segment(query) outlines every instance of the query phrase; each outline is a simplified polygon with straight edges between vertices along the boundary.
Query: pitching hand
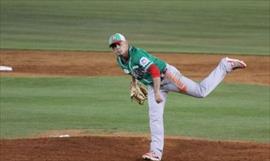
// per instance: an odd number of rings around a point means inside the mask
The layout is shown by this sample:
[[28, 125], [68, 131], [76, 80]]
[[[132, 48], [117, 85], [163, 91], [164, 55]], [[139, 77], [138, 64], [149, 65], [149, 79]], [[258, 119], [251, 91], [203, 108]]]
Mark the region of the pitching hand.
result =
[[161, 103], [163, 100], [161, 97], [160, 92], [156, 92], [158, 93], [155, 93], [155, 99], [157, 103]]

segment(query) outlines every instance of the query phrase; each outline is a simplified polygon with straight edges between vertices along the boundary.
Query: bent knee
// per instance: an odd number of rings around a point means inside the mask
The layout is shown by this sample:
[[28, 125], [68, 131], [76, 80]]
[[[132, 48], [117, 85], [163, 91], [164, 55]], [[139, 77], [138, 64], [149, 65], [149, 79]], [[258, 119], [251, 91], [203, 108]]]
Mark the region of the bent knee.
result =
[[209, 93], [208, 93], [204, 90], [200, 90], [200, 92], [198, 92], [198, 98], [203, 98], [207, 97]]
[[205, 93], [201, 94], [197, 97], [199, 98], [203, 98], [207, 97], [207, 94], [203, 94]]

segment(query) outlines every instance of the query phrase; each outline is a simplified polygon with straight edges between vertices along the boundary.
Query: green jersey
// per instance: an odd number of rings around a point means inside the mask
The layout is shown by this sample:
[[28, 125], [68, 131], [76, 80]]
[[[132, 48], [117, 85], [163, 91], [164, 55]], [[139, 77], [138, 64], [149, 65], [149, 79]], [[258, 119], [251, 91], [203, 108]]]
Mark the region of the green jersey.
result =
[[146, 85], [152, 85], [153, 83], [153, 81], [150, 73], [147, 72], [148, 68], [153, 64], [154, 64], [159, 68], [160, 72], [163, 72], [165, 70], [166, 66], [166, 62], [165, 62], [154, 56], [150, 54], [144, 50], [140, 48], [136, 48], [132, 46], [130, 46], [128, 51], [129, 57], [129, 58], [127, 61], [120, 56], [117, 57], [117, 61], [118, 65], [122, 68], [125, 73], [131, 75], [141, 82]]

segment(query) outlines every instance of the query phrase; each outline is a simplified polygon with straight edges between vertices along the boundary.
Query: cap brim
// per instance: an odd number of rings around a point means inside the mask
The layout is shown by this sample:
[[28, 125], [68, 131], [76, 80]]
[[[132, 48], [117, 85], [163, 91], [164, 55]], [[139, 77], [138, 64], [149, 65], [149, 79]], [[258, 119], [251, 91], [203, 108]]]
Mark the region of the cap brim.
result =
[[122, 42], [120, 39], [119, 41], [115, 41], [109, 45], [110, 49], [112, 46], [113, 44], [114, 46], [114, 44]]

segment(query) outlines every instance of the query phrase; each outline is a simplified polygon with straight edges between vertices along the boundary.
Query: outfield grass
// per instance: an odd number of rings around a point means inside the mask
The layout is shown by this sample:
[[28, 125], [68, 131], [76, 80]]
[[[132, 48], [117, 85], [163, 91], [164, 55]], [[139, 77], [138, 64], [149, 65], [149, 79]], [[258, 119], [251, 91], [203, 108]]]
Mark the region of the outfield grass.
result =
[[0, 0], [1, 12], [0, 16], [1, 22], [0, 30], [1, 36], [1, 44], [0, 48], [5, 49], [9, 48], [11, 49], [78, 50], [104, 51], [108, 50], [107, 40], [110, 34], [117, 32], [121, 32], [126, 34], [132, 43], [149, 51], [178, 52], [221, 53], [235, 54], [233, 53], [247, 54], [270, 55], [270, 4], [269, 0], [187, 0], [172, 1], [154, 0], [120, 0], [116, 1], [98, 0], [7, 0]]
[[[1, 94], [0, 111], [1, 115], [0, 138], [6, 138], [23, 137], [32, 136], [50, 130], [77, 129], [87, 130], [101, 132], [119, 132], [148, 133], [148, 119], [147, 106], [140, 107], [134, 103], [130, 102], [128, 89], [129, 79], [126, 77], [103, 77], [73, 78], [0, 78], [1, 88]], [[270, 90], [269, 86], [222, 84], [215, 92], [205, 99], [197, 99], [183, 95], [171, 93], [169, 96], [165, 112], [165, 119], [166, 135], [177, 135], [199, 137], [210, 139], [243, 140], [266, 142], [270, 142], [270, 122], [269, 118], [270, 110]]]

